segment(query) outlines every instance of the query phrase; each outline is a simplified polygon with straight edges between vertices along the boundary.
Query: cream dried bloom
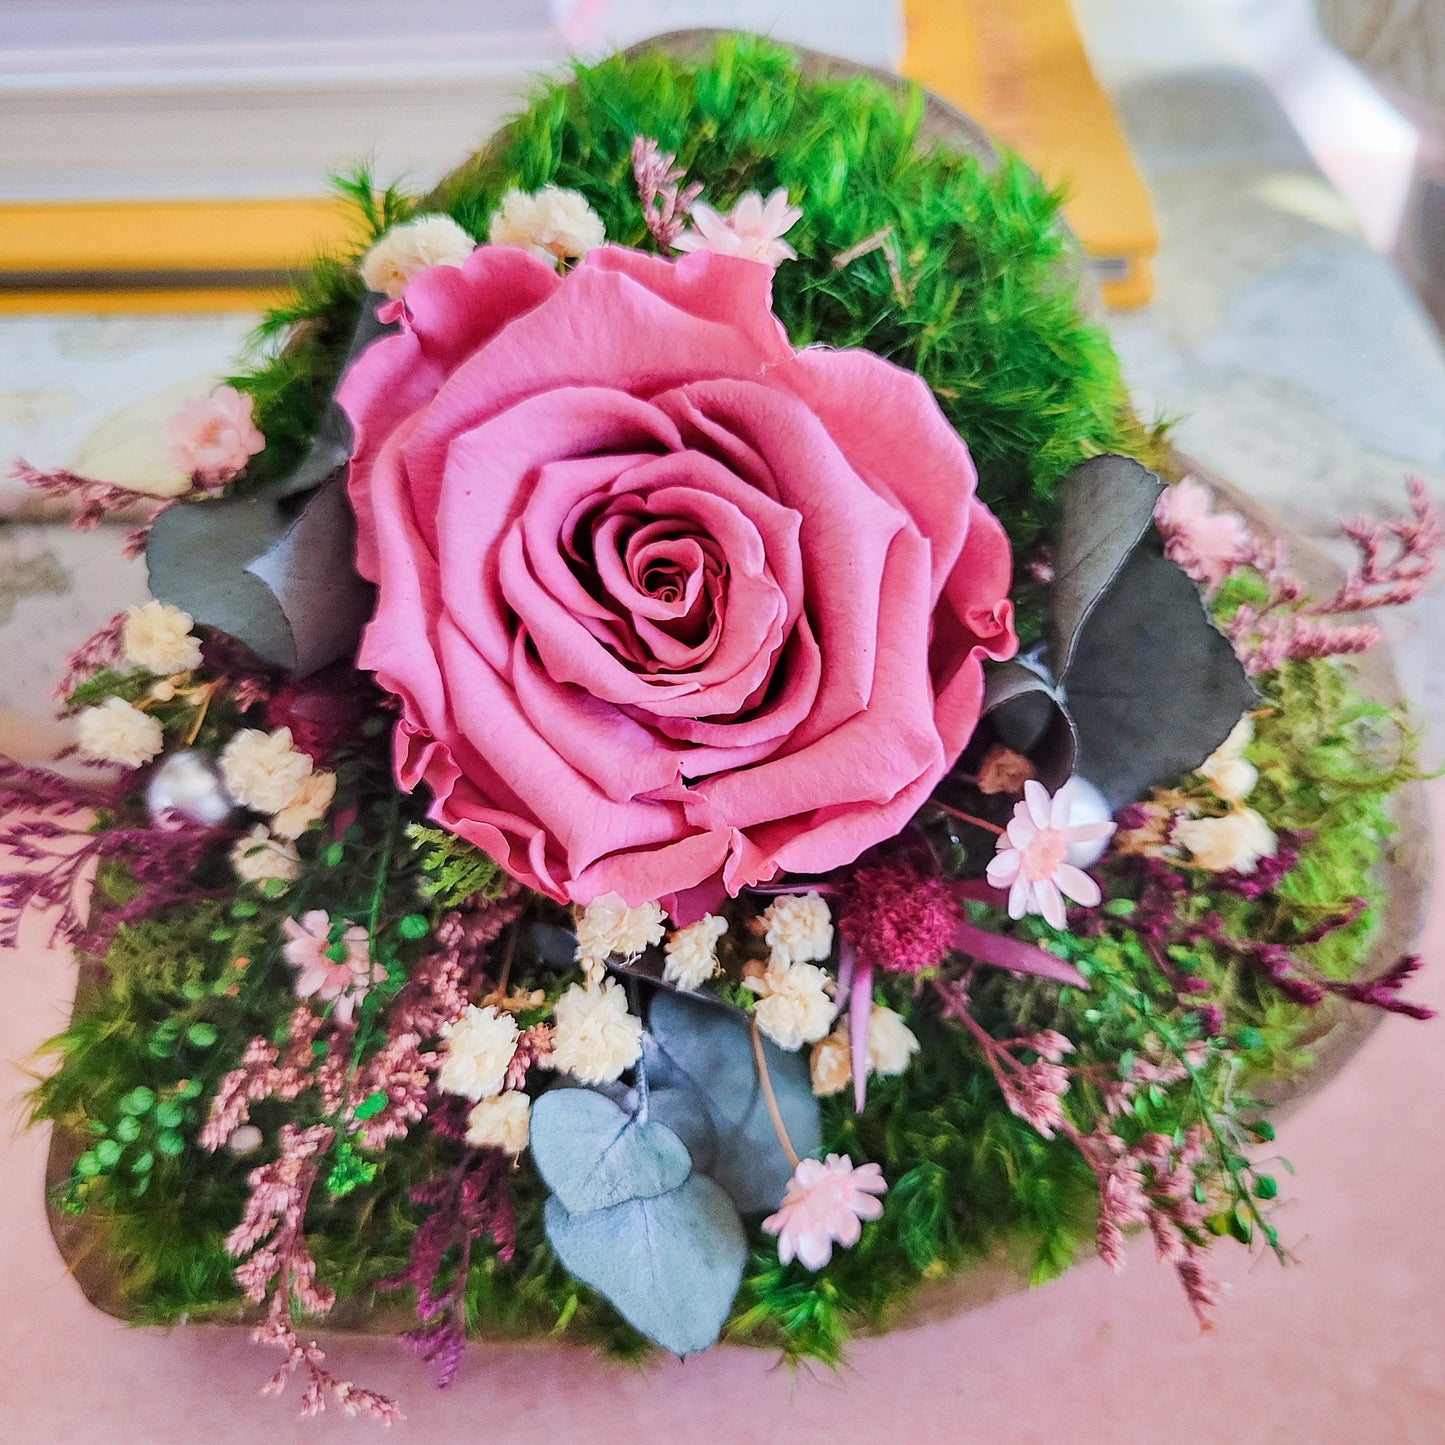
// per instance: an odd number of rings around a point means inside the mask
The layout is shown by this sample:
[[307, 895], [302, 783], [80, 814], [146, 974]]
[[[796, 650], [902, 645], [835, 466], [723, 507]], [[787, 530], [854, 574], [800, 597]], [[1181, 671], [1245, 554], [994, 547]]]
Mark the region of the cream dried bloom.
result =
[[817, 1097], [826, 1097], [842, 1092], [852, 1080], [851, 1045], [845, 1028], [837, 1028], [813, 1045], [810, 1054], [810, 1069], [812, 1092]]
[[898, 1013], [882, 1005], [875, 1004], [870, 1014], [867, 1041], [868, 1068], [870, 1072], [882, 1076], [900, 1075], [908, 1068], [912, 1056], [920, 1047], [919, 1042]]
[[360, 264], [361, 277], [370, 291], [382, 293], [394, 300], [402, 296], [409, 281], [419, 272], [431, 266], [444, 265], [459, 267], [475, 249], [477, 243], [455, 220], [444, 214], [425, 214], [388, 230], [363, 255]]
[[313, 770], [303, 778], [291, 802], [276, 812], [272, 820], [273, 831], [282, 838], [294, 839], [300, 837], [310, 827], [324, 818], [335, 796], [337, 782], [335, 773], [327, 770]]
[[824, 970], [811, 963], [789, 963], [776, 952], [766, 968], [749, 972], [744, 984], [760, 997], [752, 1013], [761, 1032], [784, 1050], [791, 1051], [822, 1039], [829, 1031], [838, 1011], [828, 992], [830, 977]]
[[[882, 1005], [875, 1004], [870, 1014], [867, 1047], [868, 1072], [882, 1076], [901, 1074], [908, 1068], [912, 1056], [920, 1047], [918, 1040], [896, 1012]], [[824, 1097], [841, 1092], [852, 1080], [852, 1049], [847, 1027], [841, 1024], [813, 1046], [810, 1058], [812, 1090], [816, 1097]]]
[[490, 222], [488, 237], [490, 244], [523, 248], [554, 265], [562, 259], [582, 257], [605, 242], [604, 224], [580, 192], [549, 185], [534, 193], [511, 190], [504, 195]]
[[603, 961], [615, 955], [631, 959], [661, 941], [665, 930], [665, 915], [659, 904], [655, 902], [629, 908], [617, 894], [611, 892], [586, 905], [577, 920], [578, 960]]
[[523, 1152], [528, 1145], [530, 1117], [530, 1099], [525, 1092], [509, 1090], [491, 1097], [483, 1098], [468, 1113], [466, 1142], [474, 1147], [496, 1147], [514, 1156]]
[[147, 763], [160, 753], [165, 742], [160, 722], [119, 697], [109, 697], [102, 704], [82, 710], [77, 719], [79, 748], [85, 757], [94, 761], [119, 764], [134, 768]]
[[776, 898], [763, 913], [764, 937], [775, 959], [792, 963], [804, 963], [825, 960], [832, 951], [834, 930], [828, 905], [817, 891], [801, 895], [787, 895]]
[[512, 1016], [491, 1006], [479, 1008], [472, 1004], [460, 1018], [442, 1029], [445, 1049], [437, 1077], [437, 1089], [476, 1101], [498, 1094], [503, 1090], [507, 1070], [516, 1048], [518, 1030]]
[[230, 739], [220, 756], [220, 765], [227, 790], [236, 803], [266, 814], [275, 814], [289, 806], [296, 798], [304, 781], [313, 771], [312, 758], [294, 748], [291, 730], [284, 727], [269, 733], [255, 729], [242, 729]]
[[1275, 855], [1277, 839], [1264, 818], [1252, 809], [1243, 806], [1220, 818], [1181, 819], [1175, 823], [1171, 836], [1172, 841], [1187, 848], [1196, 866], [1211, 871], [1253, 872], [1261, 858]]
[[641, 1051], [641, 1020], [628, 1013], [625, 994], [613, 978], [605, 978], [600, 983], [590, 982], [585, 986], [571, 985], [554, 1006], [553, 1050], [549, 1060], [552, 1067], [589, 1084], [610, 1083], [638, 1059]]
[[258, 885], [274, 879], [288, 884], [300, 876], [301, 864], [298, 852], [292, 844], [273, 837], [264, 825], [257, 824], [248, 835], [237, 841], [230, 853], [230, 861], [235, 872], [242, 881]]
[[671, 934], [666, 943], [666, 959], [663, 975], [664, 981], [682, 989], [696, 990], [718, 970], [717, 943], [728, 928], [727, 920], [716, 915], [708, 914], [696, 922]]
[[122, 649], [125, 660], [132, 665], [163, 676], [192, 670], [200, 665], [202, 657], [200, 640], [192, 634], [193, 618], [186, 612], [158, 601], [153, 601], [128, 609], [122, 628]]
[[1253, 738], [1253, 725], [1250, 716], [1244, 715], [1226, 739], [1197, 770], [1206, 780], [1215, 795], [1228, 802], [1241, 802], [1252, 791], [1258, 779], [1257, 770], [1242, 754]]

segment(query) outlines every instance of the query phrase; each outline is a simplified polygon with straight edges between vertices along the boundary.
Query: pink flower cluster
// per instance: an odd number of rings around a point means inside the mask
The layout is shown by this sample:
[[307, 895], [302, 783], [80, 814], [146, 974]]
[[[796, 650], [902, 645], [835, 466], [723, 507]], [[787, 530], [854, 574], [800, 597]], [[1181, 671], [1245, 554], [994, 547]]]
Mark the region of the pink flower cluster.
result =
[[657, 140], [640, 135], [634, 137], [631, 154], [633, 175], [648, 231], [664, 254], [672, 249], [683, 229], [693, 204], [703, 188], [700, 182], [681, 186], [686, 173], [675, 165], [675, 154], [662, 152]]

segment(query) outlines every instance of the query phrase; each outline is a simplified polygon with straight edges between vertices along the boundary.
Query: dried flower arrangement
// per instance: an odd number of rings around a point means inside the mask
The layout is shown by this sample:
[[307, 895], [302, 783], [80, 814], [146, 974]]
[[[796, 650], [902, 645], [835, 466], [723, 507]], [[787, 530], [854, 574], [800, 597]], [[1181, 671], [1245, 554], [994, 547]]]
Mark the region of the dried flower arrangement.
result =
[[[1092, 1246], [1117, 1268], [1131, 1231], [1147, 1230], [1203, 1326], [1215, 1301], [1206, 1252], [1223, 1235], [1276, 1250], [1265, 1093], [1307, 1070], [1320, 1016], [1359, 1005], [1425, 1017], [1403, 992], [1417, 958], [1362, 972], [1382, 914], [1390, 797], [1417, 776], [1400, 718], [1356, 691], [1344, 658], [1378, 641], [1359, 613], [1417, 596], [1442, 540], [1441, 518], [1415, 483], [1408, 520], [1349, 525], [1361, 563], [1333, 594], [1312, 602], [1279, 543], [1192, 478], [1165, 485], [1166, 443], [1134, 422], [1105, 336], [1077, 311], [1055, 199], [1015, 161], [924, 141], [931, 103], [907, 88], [806, 74], [785, 49], [727, 38], [697, 57], [651, 50], [578, 69], [424, 203], [349, 180], [366, 232], [354, 255], [325, 262], [262, 334], [286, 343], [176, 418], [171, 439], [194, 487], [155, 516], [144, 538], [156, 600], [113, 620], [69, 661], [61, 692], [97, 784], [1, 765], [0, 943], [35, 906], [90, 964], [34, 1111], [78, 1143], [55, 1205], [86, 1218], [134, 1319], [243, 1318], [285, 1357], [267, 1388], [391, 1421], [397, 1406], [332, 1374], [296, 1321], [404, 1297], [417, 1318], [404, 1337], [451, 1382], [468, 1336], [570, 1335], [621, 1352], [702, 1350], [720, 1337], [836, 1362], [851, 1328], [886, 1326], [921, 1282], [965, 1271], [1002, 1248], [1044, 1279]], [[79, 500], [78, 526], [132, 500], [82, 478], [20, 466], [24, 481]]]

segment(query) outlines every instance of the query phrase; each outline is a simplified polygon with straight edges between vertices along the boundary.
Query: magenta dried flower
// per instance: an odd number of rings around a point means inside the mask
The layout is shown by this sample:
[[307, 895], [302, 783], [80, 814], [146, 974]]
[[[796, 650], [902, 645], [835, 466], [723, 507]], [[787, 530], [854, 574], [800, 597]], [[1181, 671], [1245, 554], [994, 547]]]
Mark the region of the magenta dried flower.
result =
[[905, 863], [857, 869], [837, 921], [840, 931], [862, 960], [892, 972], [917, 972], [940, 964], [952, 945], [959, 915], [943, 883]]

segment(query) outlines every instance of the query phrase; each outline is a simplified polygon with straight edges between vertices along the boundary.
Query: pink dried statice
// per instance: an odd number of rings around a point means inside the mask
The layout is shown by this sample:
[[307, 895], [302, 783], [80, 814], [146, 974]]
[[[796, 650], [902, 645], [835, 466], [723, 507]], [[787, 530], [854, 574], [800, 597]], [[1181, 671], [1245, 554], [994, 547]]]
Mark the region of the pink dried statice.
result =
[[505, 1076], [504, 1088], [512, 1092], [523, 1089], [530, 1069], [535, 1066], [545, 1066], [552, 1053], [555, 1030], [552, 1024], [540, 1023], [523, 1030], [519, 1036]]
[[124, 512], [151, 518], [168, 503], [164, 500], [123, 487], [85, 477], [64, 469], [42, 470], [23, 460], [17, 460], [11, 465], [10, 477], [51, 500], [63, 501], [71, 509], [70, 524], [76, 531], [90, 531], [109, 516]]
[[861, 1237], [861, 1221], [877, 1219], [884, 1210], [879, 1198], [888, 1188], [878, 1164], [871, 1162], [856, 1167], [848, 1157], [830, 1153], [823, 1162], [810, 1158], [799, 1161], [777, 1212], [763, 1220], [764, 1230], [777, 1236], [779, 1259], [784, 1265], [796, 1258], [807, 1270], [818, 1271], [831, 1259], [834, 1243], [850, 1249]]
[[676, 157], [674, 153], [663, 153], [657, 141], [638, 134], [633, 140], [631, 152], [632, 171], [647, 228], [658, 246], [664, 253], [671, 250], [684, 227], [693, 203], [702, 191], [701, 183], [691, 183], [679, 189], [686, 172], [675, 165]]
[[[1095, 1176], [1099, 1206], [1096, 1236], [1100, 1257], [1114, 1270], [1124, 1265], [1125, 1229], [1146, 1224], [1154, 1236], [1159, 1257], [1173, 1265], [1202, 1329], [1210, 1328], [1206, 1311], [1218, 1295], [1201, 1266], [1206, 1212], [1199, 1198], [1205, 1187], [1195, 1168], [1205, 1159], [1202, 1130], [1196, 1126], [1187, 1130], [1180, 1144], [1152, 1132], [1131, 1146], [1117, 1132], [1118, 1117], [1132, 1112], [1134, 1098], [1142, 1088], [1165, 1088], [1187, 1077], [1189, 1067], [1198, 1067], [1208, 1046], [1197, 1042], [1186, 1051], [1187, 1060], [1140, 1055], [1123, 1079], [1101, 1079], [1096, 1068], [1062, 1066], [1062, 1059], [1074, 1050], [1068, 1039], [1053, 1029], [1009, 1040], [995, 1040], [970, 1014], [966, 986], [962, 981], [935, 982], [946, 1016], [960, 1023], [972, 1035], [1010, 1110], [1046, 1138], [1065, 1137], [1079, 1153]], [[1105, 1101], [1105, 1113], [1086, 1135], [1064, 1114], [1063, 1103], [1073, 1073], [1090, 1076]], [[1037, 1061], [1027, 1064], [1017, 1055], [1032, 1051]]]
[[483, 983], [488, 949], [522, 910], [513, 886], [502, 897], [446, 914], [439, 922], [429, 942], [428, 950], [413, 968], [409, 978], [389, 1012], [390, 1026], [395, 1033], [414, 1033], [424, 1039], [438, 1037], [445, 1027], [459, 1020]]
[[[374, 1150], [384, 1149], [389, 1142], [406, 1137], [412, 1126], [426, 1118], [430, 1090], [440, 1060], [436, 1052], [421, 1049], [421, 1040], [414, 1032], [390, 1035], [379, 1051], [359, 1067], [350, 1089], [350, 1101], [345, 1107], [345, 1115], [362, 1148]], [[371, 1112], [373, 1101], [380, 1099], [380, 1107]]]

